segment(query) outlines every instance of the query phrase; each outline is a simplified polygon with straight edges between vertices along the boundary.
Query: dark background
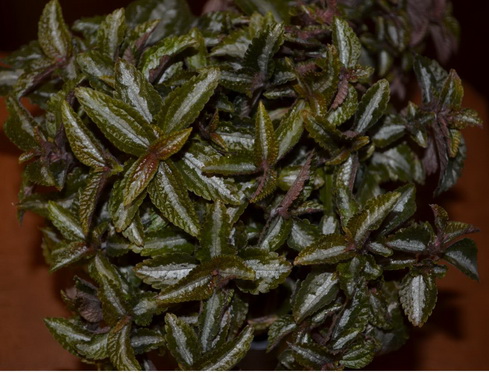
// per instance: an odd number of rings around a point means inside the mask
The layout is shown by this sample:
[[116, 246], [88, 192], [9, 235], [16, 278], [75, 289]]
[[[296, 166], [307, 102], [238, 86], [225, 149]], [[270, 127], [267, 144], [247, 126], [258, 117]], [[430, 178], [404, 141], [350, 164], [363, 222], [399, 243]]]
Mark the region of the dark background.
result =
[[[452, 219], [469, 222], [481, 228], [481, 233], [473, 236], [478, 244], [481, 282], [476, 284], [451, 268], [447, 277], [441, 281], [437, 307], [427, 324], [422, 329], [413, 328], [409, 342], [398, 352], [377, 358], [369, 369], [395, 370], [489, 370], [489, 350], [487, 346], [489, 333], [489, 226], [489, 137], [487, 129], [468, 129], [465, 133], [468, 146], [468, 157], [463, 175], [456, 187], [438, 202], [448, 210]], [[70, 286], [72, 276], [68, 273], [49, 274], [40, 252], [38, 228], [43, 221], [31, 214], [27, 215], [22, 228], [15, 219], [15, 203], [20, 177], [20, 167], [17, 162], [18, 152], [8, 145], [0, 129], [0, 174], [8, 180], [0, 182], [0, 340], [0, 369], [35, 370], [86, 369], [78, 360], [62, 349], [50, 335], [42, 322], [43, 317], [69, 316], [59, 297], [59, 290]], [[488, 118], [489, 79], [487, 53], [489, 30], [489, 0], [453, 0], [455, 17], [461, 22], [462, 35], [458, 54], [448, 62], [447, 66], [455, 68], [464, 82], [466, 93], [464, 105], [479, 110], [487, 126]], [[0, 52], [9, 52], [36, 38], [38, 20], [46, 0], [0, 0]], [[65, 18], [68, 24], [81, 17], [106, 14], [117, 8], [126, 6], [131, 0], [60, 0]], [[269, 369], [258, 356], [249, 357], [247, 369]], [[198, 14], [205, 0], [188, 0], [194, 13]], [[5, 117], [4, 103], [0, 99], [0, 128]]]

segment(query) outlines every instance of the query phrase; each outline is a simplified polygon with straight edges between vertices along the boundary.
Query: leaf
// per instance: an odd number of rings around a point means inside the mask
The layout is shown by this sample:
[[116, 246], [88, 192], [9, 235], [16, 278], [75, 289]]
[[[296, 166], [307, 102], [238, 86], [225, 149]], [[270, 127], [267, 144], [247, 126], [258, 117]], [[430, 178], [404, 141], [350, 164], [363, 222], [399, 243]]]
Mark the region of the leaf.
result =
[[461, 80], [453, 68], [449, 73], [447, 77], [439, 94], [439, 103], [442, 108], [448, 108], [452, 110], [456, 110], [461, 108], [464, 91]]
[[15, 99], [11, 97], [6, 99], [9, 116], [3, 127], [3, 130], [9, 139], [23, 151], [28, 151], [37, 147], [36, 134], [36, 130], [37, 124], [31, 114]]
[[218, 200], [212, 206], [204, 221], [202, 228], [202, 233], [200, 239], [201, 247], [197, 255], [200, 261], [206, 261], [221, 255], [233, 255], [235, 250], [231, 248], [229, 241], [231, 234], [231, 227], [228, 214], [227, 216], [226, 206], [222, 202]]
[[194, 244], [188, 241], [189, 236], [182, 231], [176, 232], [170, 229], [161, 229], [156, 232], [145, 237], [145, 243], [141, 251], [141, 255], [154, 257], [173, 253], [182, 255], [186, 253], [194, 253]]
[[124, 184], [122, 180], [115, 183], [112, 188], [108, 206], [109, 213], [116, 230], [120, 232], [125, 230], [130, 225], [144, 200], [147, 193], [140, 194], [133, 202], [126, 206], [123, 201], [124, 197]]
[[339, 18], [335, 17], [333, 21], [333, 41], [338, 51], [339, 58], [342, 64], [347, 68], [354, 68], [358, 63], [361, 52], [361, 44], [358, 38], [347, 22]]
[[347, 85], [348, 90], [346, 96], [344, 100], [340, 106], [334, 109], [330, 109], [326, 117], [327, 122], [331, 123], [333, 126], [337, 127], [344, 123], [349, 119], [357, 112], [359, 104], [358, 101], [358, 94], [356, 90], [352, 85]]
[[442, 85], [447, 76], [446, 71], [434, 60], [421, 56], [416, 56], [414, 63], [414, 69], [417, 79], [422, 91], [423, 104], [427, 104], [433, 102], [433, 96]]
[[84, 242], [73, 242], [69, 243], [63, 242], [54, 250], [50, 254], [51, 266], [50, 271], [54, 272], [78, 261], [92, 251], [89, 247], [86, 246]]
[[339, 289], [337, 276], [333, 273], [325, 272], [311, 272], [301, 284], [293, 301], [292, 308], [293, 315], [296, 323], [300, 323], [308, 317], [312, 315], [335, 300]]
[[158, 295], [156, 299], [160, 304], [179, 303], [189, 301], [206, 299], [210, 297], [219, 281], [226, 281], [230, 279], [255, 280], [255, 274], [253, 270], [247, 266], [243, 260], [233, 256], [220, 256], [202, 264], [195, 268], [185, 277], [176, 284], [167, 288]]
[[253, 328], [250, 326], [246, 326], [244, 330], [240, 333], [236, 339], [232, 340], [213, 350], [205, 354], [201, 360], [196, 363], [195, 370], [210, 370], [219, 371], [229, 370], [239, 362], [246, 354], [250, 348], [253, 337]]
[[191, 235], [196, 237], [200, 235], [199, 222], [193, 204], [188, 196], [187, 191], [181, 188], [184, 183], [174, 165], [168, 160], [160, 163], [158, 170], [148, 188], [149, 194], [153, 203], [168, 220]]
[[437, 289], [435, 281], [435, 275], [431, 272], [425, 272], [411, 271], [403, 278], [399, 292], [401, 304], [408, 318], [414, 326], [422, 326], [431, 314], [436, 304], [437, 298]]
[[191, 369], [200, 355], [200, 345], [197, 336], [192, 328], [186, 323], [173, 314], [167, 313], [165, 316], [165, 326], [167, 347], [178, 362], [181, 369]]
[[89, 267], [90, 276], [96, 280], [99, 286], [97, 294], [102, 303], [104, 319], [109, 325], [114, 325], [118, 323], [121, 318], [126, 317], [128, 313], [127, 297], [127, 286], [116, 269], [102, 253], [94, 257]]
[[91, 360], [103, 360], [108, 358], [107, 344], [108, 334], [97, 334], [92, 337], [91, 342], [82, 342], [77, 344], [76, 347], [77, 351], [86, 359]]
[[165, 160], [169, 158], [180, 151], [187, 141], [192, 131], [192, 128], [188, 128], [180, 131], [174, 132], [166, 136], [160, 137], [156, 142], [152, 144], [150, 151], [153, 154], [160, 160]]
[[145, 260], [137, 264], [134, 268], [135, 274], [146, 283], [157, 289], [163, 289], [177, 283], [188, 275], [197, 265], [194, 258], [193, 260], [190, 256], [179, 253], [169, 253], [165, 255], [160, 255], [154, 258]]
[[205, 164], [204, 172], [213, 173], [224, 175], [244, 175], [256, 173], [259, 169], [255, 165], [254, 159], [253, 155], [246, 152], [242, 152], [240, 153], [234, 154], [228, 157], [222, 156], [213, 158]]
[[268, 333], [268, 343], [267, 352], [269, 352], [273, 349], [288, 335], [294, 331], [298, 327], [291, 315], [283, 315], [276, 320], [270, 327]]
[[386, 235], [399, 226], [408, 220], [416, 211], [416, 188], [413, 184], [409, 184], [404, 186], [397, 189], [396, 192], [400, 193], [400, 197], [385, 220], [382, 227], [380, 231], [382, 235]]
[[62, 101], [61, 106], [61, 116], [69, 143], [73, 152], [79, 161], [89, 167], [100, 169], [106, 166], [108, 157], [107, 152], [97, 138], [88, 129], [82, 121], [80, 117], [75, 113], [71, 107], [66, 101]]
[[398, 230], [397, 232], [387, 238], [385, 242], [388, 247], [398, 251], [420, 254], [427, 251], [430, 243], [434, 237], [431, 227], [427, 223], [423, 224], [414, 224], [406, 228]]
[[236, 3], [242, 11], [251, 16], [254, 12], [258, 12], [264, 15], [270, 12], [273, 16], [277, 22], [285, 21], [286, 23], [289, 18], [287, 1], [281, 0], [272, 0], [268, 1], [252, 0], [236, 0]]
[[303, 124], [303, 110], [305, 106], [304, 102], [300, 101], [292, 107], [287, 114], [281, 121], [279, 126], [275, 131], [275, 137], [278, 148], [277, 159], [283, 158], [299, 141], [302, 135], [304, 127]]
[[295, 250], [299, 251], [303, 250], [307, 247], [310, 246], [320, 238], [320, 232], [317, 226], [313, 225], [306, 219], [293, 219], [292, 229], [287, 242], [288, 246]]
[[98, 84], [97, 80], [100, 80], [110, 87], [115, 87], [114, 72], [114, 67], [112, 59], [98, 50], [91, 50], [87, 52], [79, 53], [76, 57], [76, 62], [80, 68], [89, 78], [91, 85], [102, 89], [107, 86]]
[[72, 320], [61, 318], [45, 318], [44, 322], [52, 335], [63, 347], [71, 353], [77, 356], [81, 355], [76, 347], [77, 344], [86, 343], [90, 343], [93, 335], [83, 328], [75, 320], [71, 319]]
[[328, 351], [325, 347], [319, 345], [313, 342], [308, 343], [296, 344], [289, 343], [289, 347], [293, 355], [298, 362], [304, 367], [309, 370], [313, 370], [317, 371], [322, 370], [327, 366], [333, 362], [333, 357]]
[[49, 218], [53, 224], [61, 233], [66, 239], [74, 241], [85, 241], [85, 236], [81, 227], [77, 220], [70, 211], [53, 201], [48, 201], [48, 210]]
[[138, 328], [133, 334], [131, 338], [131, 345], [136, 355], [143, 354], [146, 352], [157, 349], [165, 344], [165, 339], [162, 332], [158, 329], [152, 330], [154, 329]]
[[292, 269], [291, 265], [284, 256], [280, 256], [276, 253], [272, 252], [267, 252], [260, 249], [247, 249], [240, 255], [243, 257], [245, 264], [255, 272], [255, 278], [253, 283], [243, 282], [238, 285], [241, 290], [252, 294], [267, 293], [271, 290], [276, 288], [286, 280]]
[[278, 154], [278, 147], [272, 122], [262, 102], [260, 101], [255, 119], [255, 144], [254, 148], [255, 160], [255, 165], [258, 167], [264, 167], [271, 166], [276, 162]]
[[341, 357], [340, 363], [344, 366], [351, 369], [359, 369], [363, 368], [369, 364], [373, 360], [376, 350], [376, 345], [373, 341], [367, 340], [368, 341], [358, 343], [348, 349], [348, 351]]
[[103, 21], [100, 25], [97, 34], [97, 42], [98, 48], [112, 59], [114, 59], [118, 53], [120, 45], [122, 44], [126, 32], [127, 26], [125, 20], [125, 13], [124, 8], [120, 8], [105, 17]]
[[142, 370], [142, 369], [139, 363], [136, 359], [133, 348], [132, 349], [130, 340], [131, 322], [127, 318], [121, 320], [109, 331], [107, 342], [107, 346], [110, 360], [117, 370], [129, 371]]
[[469, 277], [475, 280], [479, 281], [477, 258], [477, 247], [474, 241], [470, 239], [465, 238], [455, 243], [446, 249], [444, 253], [443, 258], [452, 264]]
[[215, 69], [208, 69], [171, 92], [166, 98], [161, 111], [158, 115], [157, 120], [164, 132], [168, 133], [184, 129], [193, 123], [205, 106], [213, 94], [219, 82], [219, 70]]
[[399, 192], [390, 192], [369, 200], [362, 211], [358, 213], [349, 220], [347, 227], [348, 232], [350, 232], [355, 242], [358, 247], [362, 245], [370, 233], [371, 232], [377, 230], [385, 219], [393, 209], [401, 195]]
[[333, 233], [322, 237], [317, 241], [300, 252], [294, 261], [294, 265], [306, 265], [329, 264], [334, 264], [350, 258], [356, 254], [352, 251], [344, 237], [341, 235]]
[[136, 67], [122, 59], [121, 59], [116, 62], [115, 69], [115, 87], [119, 98], [126, 103], [130, 105], [139, 112], [148, 123], [152, 122], [154, 117], [160, 110], [162, 105], [162, 101], [161, 97], [154, 87], [150, 84], [144, 76]]
[[[176, 36], [173, 35], [163, 39], [145, 50], [140, 60], [139, 67], [144, 77], [150, 82], [154, 82], [165, 66], [166, 62], [172, 57], [182, 52], [191, 47], [196, 47], [196, 41], [188, 35]], [[154, 32], [153, 37], [157, 34]]]
[[233, 295], [233, 291], [217, 291], [204, 304], [203, 309], [199, 315], [199, 331], [201, 348], [204, 354], [205, 353], [212, 349], [214, 340], [218, 337], [219, 334], [223, 334], [221, 328], [221, 321], [231, 302]]
[[263, 235], [259, 242], [259, 248], [268, 251], [274, 251], [280, 248], [286, 241], [291, 231], [292, 227], [292, 220], [283, 218], [282, 216], [276, 216], [268, 222], [267, 226], [264, 228]]
[[363, 133], [375, 124], [382, 116], [386, 110], [390, 97], [390, 93], [389, 82], [384, 79], [380, 80], [369, 88], [362, 97], [355, 115], [355, 123], [354, 130], [359, 133]]
[[140, 114], [128, 105], [105, 94], [88, 88], [77, 88], [75, 94], [80, 103], [91, 119], [95, 122], [106, 138], [122, 151], [134, 155], [139, 156], [145, 153], [154, 138], [154, 134], [149, 131], [148, 125]]
[[185, 182], [186, 187], [195, 194], [208, 200], [214, 201], [221, 200], [227, 204], [237, 205], [241, 204], [244, 199], [244, 194], [238, 190], [234, 183], [227, 179], [216, 176], [209, 176], [204, 173], [204, 168], [218, 153], [212, 149], [196, 142], [191, 144], [179, 160], [175, 164], [183, 178]]
[[39, 44], [44, 54], [54, 60], [59, 61], [66, 59], [71, 55], [72, 46], [71, 35], [62, 15], [61, 8], [57, 0], [51, 0], [44, 7], [38, 26], [38, 34]]
[[150, 153], [137, 159], [131, 166], [126, 173], [121, 183], [122, 189], [123, 201], [124, 207], [130, 206], [146, 189], [157, 172], [160, 163], [153, 153]]

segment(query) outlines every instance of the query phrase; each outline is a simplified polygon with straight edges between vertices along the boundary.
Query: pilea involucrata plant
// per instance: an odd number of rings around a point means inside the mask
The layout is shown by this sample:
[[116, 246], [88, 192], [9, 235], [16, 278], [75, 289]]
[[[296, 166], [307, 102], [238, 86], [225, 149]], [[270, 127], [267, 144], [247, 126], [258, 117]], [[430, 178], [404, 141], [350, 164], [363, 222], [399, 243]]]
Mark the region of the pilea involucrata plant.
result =
[[[19, 159], [25, 166], [19, 197], [19, 216], [29, 209], [45, 217], [42, 248], [52, 272], [69, 266], [78, 270], [73, 286], [61, 295], [74, 317], [45, 319], [47, 327], [62, 346], [84, 361], [105, 369], [134, 370], [154, 368], [154, 356], [163, 355], [167, 365], [192, 370], [226, 370], [238, 364], [250, 349], [266, 345], [267, 353], [275, 355], [279, 369], [333, 369], [365, 367], [377, 355], [399, 348], [407, 339], [407, 323], [422, 326], [431, 314], [437, 299], [437, 280], [445, 275], [447, 261], [472, 278], [478, 279], [475, 242], [462, 236], [477, 230], [471, 225], [450, 220], [442, 207], [432, 204], [430, 216], [417, 215], [416, 191], [423, 187], [436, 195], [452, 187], [461, 172], [466, 152], [461, 129], [482, 124], [476, 112], [462, 107], [463, 87], [457, 74], [420, 55], [426, 45], [436, 45], [439, 58], [444, 61], [456, 46], [458, 26], [446, 1], [386, 0], [239, 0], [223, 2], [221, 10], [194, 17], [183, 0], [139, 0], [104, 17], [81, 19], [69, 27], [56, 0], [48, 2], [39, 21], [38, 39], [7, 57], [0, 78], [10, 114], [3, 130], [23, 152]], [[417, 82], [423, 98], [419, 105], [407, 101], [407, 91]], [[25, 108], [26, 99], [38, 107], [35, 116]]]

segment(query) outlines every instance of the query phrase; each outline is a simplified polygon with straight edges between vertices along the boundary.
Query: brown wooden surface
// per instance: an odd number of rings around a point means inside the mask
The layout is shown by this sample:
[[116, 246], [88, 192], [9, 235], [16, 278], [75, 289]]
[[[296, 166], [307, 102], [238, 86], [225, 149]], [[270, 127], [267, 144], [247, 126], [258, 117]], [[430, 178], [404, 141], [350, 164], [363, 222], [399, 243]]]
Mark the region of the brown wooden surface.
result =
[[[451, 267], [448, 276], [439, 282], [441, 290], [437, 307], [427, 324], [421, 329], [413, 329], [409, 343], [400, 351], [377, 359], [370, 369], [435, 370], [489, 370], [489, 349], [487, 345], [489, 337], [489, 129], [469, 129], [465, 132], [468, 148], [468, 157], [463, 175], [456, 187], [443, 197], [443, 204], [449, 212], [452, 219], [472, 223], [481, 228], [481, 232], [472, 236], [479, 245], [480, 283], [473, 282]], [[70, 285], [70, 273], [51, 274], [43, 263], [38, 227], [42, 225], [42, 220], [31, 214], [26, 215], [22, 226], [17, 222], [15, 205], [21, 170], [17, 160], [19, 153], [0, 130], [0, 217], [0, 370], [69, 370], [86, 368], [61, 348], [49, 334], [42, 321], [45, 317], [68, 316], [58, 292]], [[488, 123], [487, 102], [471, 89], [466, 88], [466, 105], [477, 109]], [[5, 104], [0, 100], [0, 124], [5, 119]]]

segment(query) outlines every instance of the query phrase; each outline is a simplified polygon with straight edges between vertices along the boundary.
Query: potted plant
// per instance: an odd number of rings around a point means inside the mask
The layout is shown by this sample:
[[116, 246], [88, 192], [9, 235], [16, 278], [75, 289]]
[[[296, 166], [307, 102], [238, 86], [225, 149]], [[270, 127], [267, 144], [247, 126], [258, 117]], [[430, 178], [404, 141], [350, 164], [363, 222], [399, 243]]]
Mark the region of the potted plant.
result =
[[[461, 129], [482, 124], [476, 112], [462, 107], [463, 87], [455, 71], [446, 71], [435, 61], [421, 55], [425, 45], [434, 39], [440, 58], [445, 60], [455, 45], [457, 25], [446, 2], [426, 7], [415, 1], [353, 1], [238, 0], [216, 4], [218, 10], [194, 18], [185, 3], [166, 0], [139, 0], [104, 17], [81, 19], [70, 28], [64, 22], [58, 1], [50, 0], [39, 21], [39, 39], [7, 57], [0, 78], [1, 90], [6, 94], [10, 116], [4, 132], [23, 152], [24, 176], [19, 195], [19, 215], [29, 209], [46, 218], [42, 248], [52, 272], [70, 266], [79, 270], [72, 287], [61, 294], [73, 318], [48, 318], [45, 323], [59, 343], [82, 360], [102, 368], [125, 370], [152, 369], [163, 354], [165, 367], [198, 370], [226, 370], [238, 365], [250, 350], [266, 350], [281, 370], [363, 368], [377, 355], [399, 348], [407, 340], [407, 321], [418, 327], [426, 322], [437, 302], [437, 279], [444, 276], [449, 262], [473, 279], [478, 279], [475, 242], [462, 236], [477, 231], [471, 224], [451, 221], [442, 207], [431, 203], [432, 217], [417, 213], [427, 202], [415, 196], [418, 189], [439, 195], [455, 183], [463, 167], [465, 148]], [[416, 105], [406, 99], [414, 78], [422, 92], [422, 102]], [[40, 108], [35, 117], [22, 105], [26, 98]]]

